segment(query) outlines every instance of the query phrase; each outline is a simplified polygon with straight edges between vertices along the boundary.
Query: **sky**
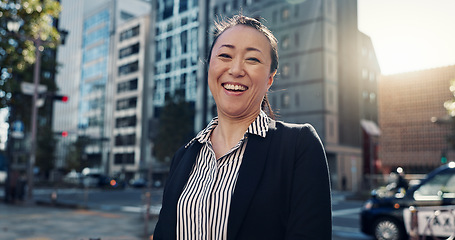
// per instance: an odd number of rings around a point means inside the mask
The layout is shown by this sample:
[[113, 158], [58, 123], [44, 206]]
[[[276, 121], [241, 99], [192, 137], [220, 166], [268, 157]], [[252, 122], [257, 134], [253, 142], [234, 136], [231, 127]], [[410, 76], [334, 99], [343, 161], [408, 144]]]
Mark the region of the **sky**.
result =
[[358, 27], [360, 31], [370, 36], [378, 59], [382, 74], [386, 75], [451, 65], [455, 65], [455, 0], [358, 0]]

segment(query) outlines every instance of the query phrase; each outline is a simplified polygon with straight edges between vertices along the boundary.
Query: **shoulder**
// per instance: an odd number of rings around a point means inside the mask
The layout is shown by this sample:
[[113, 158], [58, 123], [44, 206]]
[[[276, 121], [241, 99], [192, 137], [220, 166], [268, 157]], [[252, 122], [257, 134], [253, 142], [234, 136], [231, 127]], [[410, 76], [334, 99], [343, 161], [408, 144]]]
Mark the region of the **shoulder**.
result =
[[300, 133], [301, 134], [307, 134], [316, 136], [319, 138], [317, 133], [315, 129], [312, 125], [308, 123], [300, 124], [292, 123], [288, 123], [281, 121], [275, 121], [274, 126], [275, 124], [274, 128], [278, 131], [291, 132], [295, 132], [296, 134]]
[[298, 145], [312, 146], [319, 145], [323, 145], [321, 140], [316, 130], [312, 125], [308, 123], [300, 124], [292, 123], [288, 123], [281, 121], [275, 121], [274, 126], [270, 129], [277, 132], [279, 137], [280, 141], [288, 142], [291, 141]]

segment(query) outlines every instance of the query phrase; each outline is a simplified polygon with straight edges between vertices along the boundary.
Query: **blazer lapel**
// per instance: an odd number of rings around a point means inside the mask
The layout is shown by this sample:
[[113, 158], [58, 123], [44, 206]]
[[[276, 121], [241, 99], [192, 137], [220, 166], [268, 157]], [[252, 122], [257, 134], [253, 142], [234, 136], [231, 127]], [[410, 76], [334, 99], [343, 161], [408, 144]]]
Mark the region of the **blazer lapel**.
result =
[[274, 133], [274, 131], [270, 128], [265, 139], [256, 135], [250, 135], [248, 140], [246, 149], [243, 157], [242, 164], [239, 170], [238, 177], [234, 192], [232, 197], [228, 222], [228, 228], [227, 233], [228, 239], [235, 239], [242, 223], [251, 201], [252, 197], [253, 197], [261, 178], [267, 158], [267, 151]]
[[160, 222], [162, 220], [163, 230], [167, 232], [166, 236], [167, 236], [171, 239], [175, 239], [176, 233], [177, 202], [189, 177], [191, 171], [197, 156], [202, 146], [198, 141], [189, 146], [176, 167], [174, 173], [170, 176], [167, 184], [174, 187], [165, 189], [164, 196], [166, 198], [166, 202], [163, 201], [162, 209], [160, 215]]

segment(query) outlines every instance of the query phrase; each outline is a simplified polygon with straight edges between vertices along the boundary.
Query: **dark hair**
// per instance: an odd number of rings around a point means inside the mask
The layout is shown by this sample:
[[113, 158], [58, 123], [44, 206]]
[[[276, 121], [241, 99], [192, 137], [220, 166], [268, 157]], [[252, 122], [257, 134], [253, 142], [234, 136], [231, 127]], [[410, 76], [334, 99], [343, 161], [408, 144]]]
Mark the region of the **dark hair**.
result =
[[[251, 27], [262, 33], [268, 40], [270, 44], [271, 48], [271, 60], [270, 73], [275, 72], [278, 68], [278, 41], [270, 30], [263, 24], [258, 20], [254, 18], [244, 16], [240, 14], [241, 15], [236, 15], [223, 21], [215, 22], [214, 39], [210, 48], [208, 59], [208, 63], [210, 63], [211, 56], [213, 48], [219, 37], [223, 33], [228, 29], [238, 25], [241, 25]], [[267, 93], [263, 100], [261, 105], [261, 109], [265, 111], [271, 118], [275, 118], [275, 116], [268, 100]]]

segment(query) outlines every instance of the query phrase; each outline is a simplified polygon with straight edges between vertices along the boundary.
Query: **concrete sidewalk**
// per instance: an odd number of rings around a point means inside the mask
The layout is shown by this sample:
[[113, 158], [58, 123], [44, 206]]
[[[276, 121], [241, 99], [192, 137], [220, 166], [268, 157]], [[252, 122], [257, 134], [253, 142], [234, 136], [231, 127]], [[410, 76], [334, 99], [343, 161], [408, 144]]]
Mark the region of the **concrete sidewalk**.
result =
[[0, 202], [0, 239], [3, 240], [104, 240], [142, 240], [149, 239], [156, 223], [157, 218], [151, 218], [147, 227], [147, 233], [143, 214], [139, 213], [131, 213], [119, 211], [105, 211], [97, 210], [75, 209], [19, 204], [11, 205]]

